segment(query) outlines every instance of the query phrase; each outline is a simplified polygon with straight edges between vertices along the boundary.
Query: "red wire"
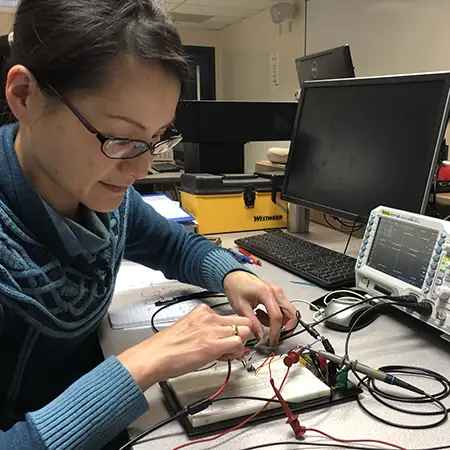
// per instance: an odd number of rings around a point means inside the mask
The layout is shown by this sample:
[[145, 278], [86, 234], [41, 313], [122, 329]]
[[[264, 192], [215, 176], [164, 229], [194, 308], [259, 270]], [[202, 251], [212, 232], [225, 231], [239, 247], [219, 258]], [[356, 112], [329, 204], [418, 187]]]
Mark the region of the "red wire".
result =
[[229, 359], [228, 364], [228, 371], [226, 379], [223, 384], [221, 388], [214, 394], [209, 398], [212, 400], [216, 399], [223, 391], [224, 391], [228, 384], [231, 376], [231, 362]]
[[256, 368], [255, 371], [257, 372], [266, 364], [270, 357], [271, 359], [271, 356], [273, 360], [274, 356], [274, 353], [271, 353], [264, 361], [261, 365]]
[[[205, 443], [214, 441], [228, 434], [241, 428], [261, 413], [271, 402], [267, 402], [262, 408], [239, 424], [213, 437], [194, 441], [181, 445], [172, 450], [177, 450], [201, 443]], [[384, 441], [368, 439], [349, 439], [351, 440], [336, 438], [320, 430], [312, 428], [307, 428], [306, 431], [317, 433], [333, 441], [343, 443], [375, 443], [391, 447], [400, 450], [407, 450], [406, 448], [390, 443]], [[224, 391], [228, 384], [231, 376], [231, 361], [228, 361], [228, 374], [221, 388], [213, 395], [209, 398], [213, 400], [216, 398]], [[271, 363], [274, 358], [272, 353], [263, 364], [270, 358], [269, 369], [270, 378], [272, 380]], [[281, 391], [289, 374], [289, 368], [288, 368], [279, 389]], [[275, 399], [278, 396], [274, 395], [271, 399]]]
[[[183, 448], [201, 443], [204, 443], [214, 441], [228, 434], [241, 428], [261, 413], [271, 402], [267, 402], [262, 408], [239, 424], [225, 431], [218, 435], [212, 437], [194, 441], [181, 445], [172, 450], [179, 450]], [[289, 374], [289, 367], [279, 388], [280, 391], [284, 385]], [[276, 396], [273, 396], [272, 399], [276, 399]], [[270, 363], [269, 366], [270, 368]]]
[[399, 446], [398, 445], [386, 442], [377, 440], [365, 439], [350, 439], [352, 440], [341, 439], [334, 437], [322, 431], [315, 429], [311, 428], [307, 428], [306, 431], [309, 432], [314, 432], [322, 435], [326, 437], [331, 440], [342, 443], [373, 443], [380, 444], [398, 449], [399, 450], [407, 450], [403, 447]]
[[[399, 450], [406, 450], [405, 448], [400, 446], [383, 441], [377, 440], [366, 439], [348, 440], [336, 438], [320, 430], [312, 428], [306, 428], [306, 432], [311, 431], [309, 432], [314, 432], [322, 435], [326, 437], [331, 440], [342, 443], [374, 443], [383, 445], [398, 449]], [[269, 367], [270, 379], [272, 380], [271, 366], [269, 362]], [[281, 400], [284, 400], [281, 394], [280, 394]]]

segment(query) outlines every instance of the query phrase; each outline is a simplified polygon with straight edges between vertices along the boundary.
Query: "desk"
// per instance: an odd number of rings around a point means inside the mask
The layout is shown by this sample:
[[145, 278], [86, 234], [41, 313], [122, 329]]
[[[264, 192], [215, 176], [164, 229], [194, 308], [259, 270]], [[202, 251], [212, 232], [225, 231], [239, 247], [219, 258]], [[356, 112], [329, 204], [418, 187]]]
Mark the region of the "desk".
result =
[[436, 195], [437, 203], [439, 204], [447, 206], [450, 206], [450, 193], [439, 193]]
[[173, 184], [181, 182], [181, 177], [184, 172], [183, 171], [177, 172], [173, 172], [159, 173], [155, 171], [154, 172], [141, 179], [137, 179], [135, 182], [136, 185], [155, 184]]
[[[430, 330], [421, 328], [410, 318], [400, 317], [380, 316], [369, 327], [353, 334], [350, 347], [350, 357], [375, 366], [395, 364], [425, 366], [444, 375], [450, 373], [450, 346]], [[387, 426], [366, 415], [355, 402], [303, 414], [300, 418], [303, 425], [314, 427], [340, 438], [354, 439], [358, 438], [379, 439], [412, 448], [429, 447], [450, 444], [450, 421], [437, 429], [421, 431], [404, 430]], [[279, 441], [294, 441], [290, 427], [285, 424], [286, 418], [267, 423], [245, 428], [217, 441], [192, 448], [207, 449], [240, 449], [250, 446]], [[256, 273], [261, 277], [284, 288], [290, 299], [300, 298], [311, 302], [325, 292], [320, 288], [291, 284], [298, 278], [268, 263], [264, 263], [262, 267], [254, 267]], [[112, 332], [107, 322], [102, 326], [101, 341], [106, 355], [115, 354], [151, 335], [150, 330]], [[170, 449], [189, 441], [178, 423], [172, 423], [151, 435], [141, 444], [134, 446], [135, 450]], [[150, 407], [149, 412], [134, 423], [129, 430], [133, 436], [168, 416], [159, 387], [154, 385], [146, 394]], [[342, 252], [348, 236], [313, 223], [308, 239]], [[410, 424], [428, 423], [413, 416], [397, 414], [393, 410], [388, 411], [362, 394], [371, 410], [392, 420]], [[338, 354], [342, 354], [346, 335], [318, 326], [318, 330], [326, 334]], [[441, 388], [435, 383], [419, 379], [420, 387], [430, 392], [436, 392]], [[232, 246], [235, 239], [252, 233], [221, 235], [225, 246]], [[307, 321], [313, 317], [306, 305], [295, 304]], [[291, 345], [309, 342], [309, 337], [304, 334], [289, 341]], [[355, 257], [361, 241], [354, 239], [351, 244], [349, 254]], [[312, 434], [306, 438], [310, 442], [325, 442]], [[277, 446], [280, 450], [298, 448], [294, 446]]]

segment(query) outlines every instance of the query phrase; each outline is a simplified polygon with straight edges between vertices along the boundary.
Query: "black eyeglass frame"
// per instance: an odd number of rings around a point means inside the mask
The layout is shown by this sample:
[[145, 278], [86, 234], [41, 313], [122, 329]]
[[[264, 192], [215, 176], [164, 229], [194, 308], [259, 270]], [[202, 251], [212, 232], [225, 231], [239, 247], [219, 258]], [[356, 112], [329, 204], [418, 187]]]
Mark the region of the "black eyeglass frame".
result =
[[[183, 137], [173, 124], [170, 125], [168, 129], [173, 133], [173, 136], [159, 141], [155, 143], [149, 142], [142, 140], [116, 137], [104, 134], [100, 132], [60, 93], [54, 88], [50, 84], [46, 83], [46, 85], [59, 99], [78, 119], [86, 129], [88, 131], [92, 134], [94, 134], [101, 145], [101, 151], [108, 159], [121, 159], [119, 160], [133, 159], [149, 151], [151, 155], [162, 154], [170, 150], [182, 141]], [[108, 154], [105, 150], [105, 145], [109, 142], [136, 143], [143, 145], [143, 150], [131, 156], [125, 157], [115, 157]], [[167, 148], [168, 149], [158, 152], [157, 150], [162, 147], [171, 143], [173, 144]]]

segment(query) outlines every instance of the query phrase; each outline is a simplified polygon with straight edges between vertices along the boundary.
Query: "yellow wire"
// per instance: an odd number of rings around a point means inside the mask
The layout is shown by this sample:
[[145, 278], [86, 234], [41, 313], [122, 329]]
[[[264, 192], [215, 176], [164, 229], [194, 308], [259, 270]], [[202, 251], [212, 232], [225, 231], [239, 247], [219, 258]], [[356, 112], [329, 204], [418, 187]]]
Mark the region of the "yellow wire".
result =
[[[256, 369], [254, 375], [257, 376], [261, 370], [269, 365], [269, 361], [272, 363], [282, 360], [288, 354], [284, 354], [279, 357], [270, 361], [271, 360], [269, 360], [264, 363], [259, 367]], [[304, 358], [300, 357], [299, 361], [302, 365], [306, 367], [308, 363], [307, 362]]]

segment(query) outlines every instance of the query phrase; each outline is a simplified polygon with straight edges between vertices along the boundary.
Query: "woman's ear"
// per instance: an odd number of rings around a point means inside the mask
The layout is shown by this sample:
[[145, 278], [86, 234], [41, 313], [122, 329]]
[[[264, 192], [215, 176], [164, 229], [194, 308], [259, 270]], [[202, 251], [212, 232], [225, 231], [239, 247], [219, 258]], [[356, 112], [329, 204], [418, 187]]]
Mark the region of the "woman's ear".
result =
[[45, 106], [45, 98], [40, 89], [36, 79], [30, 71], [25, 67], [21, 65], [15, 65], [8, 71], [6, 86], [6, 98], [10, 108], [15, 117], [21, 122], [25, 124], [31, 124], [37, 120], [42, 113]]

